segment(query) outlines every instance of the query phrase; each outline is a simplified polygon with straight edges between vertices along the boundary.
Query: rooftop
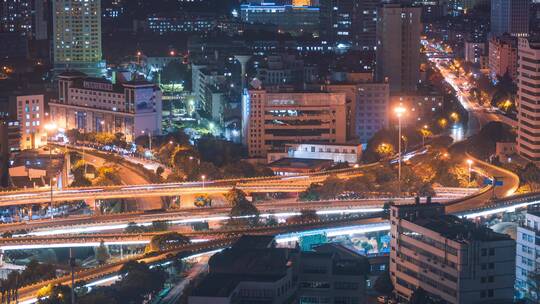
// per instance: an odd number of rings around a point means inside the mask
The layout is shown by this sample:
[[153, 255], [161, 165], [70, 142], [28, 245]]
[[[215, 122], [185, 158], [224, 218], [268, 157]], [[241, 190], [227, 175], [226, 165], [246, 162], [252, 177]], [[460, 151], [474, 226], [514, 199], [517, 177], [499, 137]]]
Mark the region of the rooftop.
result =
[[332, 160], [311, 159], [303, 158], [282, 158], [267, 165], [272, 168], [282, 168], [305, 169], [317, 169], [332, 166], [333, 162]]
[[202, 280], [192, 292], [190, 296], [201, 297], [229, 297], [234, 289], [242, 282], [273, 282], [282, 278], [282, 275], [239, 275], [223, 274], [211, 273]]
[[413, 223], [436, 232], [447, 238], [460, 242], [475, 240], [482, 241], [489, 241], [510, 240], [510, 236], [503, 234], [497, 233], [487, 227], [479, 226], [472, 222], [452, 215], [442, 215], [438, 217], [423, 218], [417, 220]]
[[481, 226], [462, 218], [452, 215], [445, 214], [444, 205], [435, 203], [429, 204], [419, 204], [397, 205], [392, 207], [392, 210], [397, 210], [397, 217], [408, 221], [433, 231], [448, 239], [463, 243], [474, 240], [481, 241], [491, 241], [508, 240], [511, 238], [507, 235], [497, 233], [487, 227]]

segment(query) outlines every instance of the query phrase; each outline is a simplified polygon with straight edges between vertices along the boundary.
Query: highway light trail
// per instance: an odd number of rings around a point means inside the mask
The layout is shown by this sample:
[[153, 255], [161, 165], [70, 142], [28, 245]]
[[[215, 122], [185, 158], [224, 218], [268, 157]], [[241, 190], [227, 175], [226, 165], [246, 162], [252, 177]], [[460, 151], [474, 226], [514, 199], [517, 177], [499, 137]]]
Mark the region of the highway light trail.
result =
[[[97, 280], [93, 282], [91, 282], [83, 286], [89, 288], [88, 292], [90, 291], [92, 287], [114, 282], [118, 281], [121, 277], [120, 275], [115, 275]], [[223, 250], [224, 249], [219, 249], [215, 250], [212, 250], [195, 254], [182, 258], [183, 261], [207, 255], [212, 255], [219, 252]], [[32, 298], [24, 301], [18, 302], [21, 304], [30, 304], [37, 303], [40, 299], [36, 298]], [[170, 264], [170, 262], [166, 262], [166, 263], [159, 264], [159, 266], [166, 266], [166, 265]], [[152, 268], [155, 266], [149, 266]], [[44, 298], [40, 298], [42, 299], [46, 298], [45, 296]]]
[[[128, 227], [127, 223], [123, 224], [105, 225], [68, 228], [40, 231], [36, 231], [25, 234], [20, 234], [14, 235], [14, 237], [31, 236], [49, 236], [63, 234], [70, 234], [91, 233], [110, 230], [122, 230]], [[380, 212], [384, 209], [373, 207], [371, 208], [337, 209], [335, 210], [320, 210], [316, 212], [319, 215], [335, 215], [342, 214], [371, 213]], [[172, 225], [196, 223], [214, 221], [225, 221], [232, 218], [228, 216], [222, 215], [224, 216], [216, 216], [167, 221]], [[266, 218], [273, 216], [279, 218], [284, 218], [301, 215], [301, 212], [282, 212], [278, 213], [264, 213], [258, 216]], [[153, 222], [144, 222], [142, 223], [137, 223], [138, 226], [151, 226]], [[232, 217], [234, 219], [250, 218], [255, 216], [235, 216], [237, 217]]]

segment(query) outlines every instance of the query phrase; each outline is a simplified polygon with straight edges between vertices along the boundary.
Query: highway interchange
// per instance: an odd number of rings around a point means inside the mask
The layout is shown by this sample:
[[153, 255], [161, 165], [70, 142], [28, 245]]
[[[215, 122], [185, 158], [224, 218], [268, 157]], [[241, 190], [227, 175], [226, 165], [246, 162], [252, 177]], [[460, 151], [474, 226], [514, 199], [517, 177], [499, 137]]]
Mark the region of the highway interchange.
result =
[[[217, 250], [227, 247], [242, 233], [277, 234], [280, 241], [293, 241], [303, 233], [318, 233], [323, 230], [335, 235], [372, 231], [387, 230], [389, 226], [386, 220], [379, 216], [386, 199], [366, 200], [301, 203], [295, 202], [276, 202], [257, 205], [263, 217], [272, 215], [285, 217], [298, 214], [303, 209], [315, 210], [320, 214], [330, 215], [326, 220], [304, 222], [299, 224], [232, 230], [218, 229], [206, 232], [181, 231], [195, 241], [191, 244], [165, 250], [152, 257], [142, 255], [90, 269], [78, 271], [75, 280], [98, 284], [104, 280], [114, 280], [119, 269], [128, 260], [143, 261], [152, 264], [161, 264], [179, 254], [186, 256]], [[146, 244], [154, 234], [150, 233], [136, 234], [117, 233], [131, 222], [147, 225], [156, 220], [166, 220], [179, 225], [174, 228], [180, 230], [188, 227], [181, 225], [199, 221], [211, 221], [228, 220], [228, 206], [152, 213], [137, 212], [115, 215], [73, 217], [0, 225], [0, 232], [26, 230], [27, 234], [23, 236], [0, 240], [2, 250], [14, 250], [32, 246], [42, 248], [85, 245], [95, 246], [101, 239], [110, 245], [131, 243]], [[207, 182], [156, 184], [57, 190], [54, 194], [56, 200], [72, 200], [129, 197], [172, 196], [196, 193], [223, 193], [235, 187], [251, 192], [302, 192], [310, 183], [324, 179], [330, 173], [318, 173], [294, 178], [272, 177], [266, 178], [230, 180]], [[474, 170], [503, 182], [501, 186], [488, 186], [462, 198], [439, 201], [446, 205], [447, 212], [471, 218], [512, 210], [537, 202], [540, 198], [539, 192], [513, 196], [519, 185], [519, 178], [512, 172], [475, 159]], [[450, 76], [438, 60], [432, 60], [447, 81], [456, 91], [465, 107], [481, 126], [487, 121], [500, 120], [474, 105], [463, 88], [463, 83]], [[0, 193], [0, 206], [8, 206], [48, 202], [50, 192], [37, 190]], [[36, 301], [35, 292], [47, 284], [70, 284], [69, 275], [55, 279], [24, 287], [19, 292], [20, 303], [32, 303]], [[361, 167], [338, 172], [343, 177], [361, 173]], [[331, 215], [342, 215], [348, 213], [351, 217], [331, 218]], [[470, 125], [471, 129], [478, 130], [479, 126]], [[412, 202], [410, 198], [396, 202]]]

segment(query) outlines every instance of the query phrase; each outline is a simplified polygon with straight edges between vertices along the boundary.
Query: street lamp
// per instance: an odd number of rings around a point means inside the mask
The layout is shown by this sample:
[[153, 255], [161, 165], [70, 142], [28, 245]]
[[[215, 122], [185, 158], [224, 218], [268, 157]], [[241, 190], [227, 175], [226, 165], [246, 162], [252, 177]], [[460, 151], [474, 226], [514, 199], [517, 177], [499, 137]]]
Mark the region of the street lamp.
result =
[[203, 190], [205, 187], [205, 181], [206, 177], [207, 176], [203, 175], [201, 176], [202, 180]]
[[147, 131], [143, 130], [140, 132], [144, 135], [145, 134], [147, 134], [149, 141], [149, 149], [151, 153], [152, 150], [152, 137], [150, 132], [145, 132]]
[[105, 121], [103, 120], [100, 121], [101, 128], [101, 132], [105, 132], [104, 129]]
[[402, 128], [402, 117], [406, 111], [406, 109], [400, 105], [394, 109], [394, 111], [398, 118], [398, 171], [398, 192], [401, 197], [401, 168], [402, 156], [401, 150]]
[[471, 159], [467, 159], [467, 161], [466, 161], [468, 165], [468, 185], [470, 188], [471, 178], [471, 174], [473, 161]]
[[[53, 219], [53, 183], [56, 179], [51, 176], [50, 181], [50, 201], [51, 219]], [[47, 134], [50, 139], [52, 132], [53, 132], [57, 129], [57, 125], [53, 123], [50, 123], [45, 125], [45, 129], [47, 130]], [[52, 146], [49, 139], [48, 139], [47, 143], [49, 147], [49, 167], [52, 167]]]
[[422, 145], [424, 148], [425, 144], [425, 139], [428, 134], [429, 130], [427, 129], [429, 129], [428, 125], [424, 125], [422, 131], [421, 130], [422, 136]]

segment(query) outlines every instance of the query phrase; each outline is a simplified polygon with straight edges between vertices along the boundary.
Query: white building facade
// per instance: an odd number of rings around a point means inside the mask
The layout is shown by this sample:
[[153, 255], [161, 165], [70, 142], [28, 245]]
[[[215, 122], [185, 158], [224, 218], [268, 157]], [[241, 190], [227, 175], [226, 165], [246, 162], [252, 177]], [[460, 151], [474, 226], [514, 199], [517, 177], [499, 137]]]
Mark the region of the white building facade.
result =
[[136, 137], [146, 134], [160, 135], [162, 130], [162, 93], [156, 85], [145, 81], [130, 81], [123, 83], [114, 84], [104, 79], [90, 78], [80, 73], [68, 72], [59, 75], [59, 99], [50, 103], [51, 119], [57, 123], [58, 127], [66, 130], [77, 129], [83, 132], [92, 132], [123, 133], [128, 141], [133, 141]]
[[22, 95], [16, 96], [17, 110], [17, 118], [20, 124], [21, 130], [21, 137], [20, 146], [21, 150], [28, 149], [35, 149], [47, 144], [47, 134], [44, 128], [45, 123], [44, 110], [44, 95]]

